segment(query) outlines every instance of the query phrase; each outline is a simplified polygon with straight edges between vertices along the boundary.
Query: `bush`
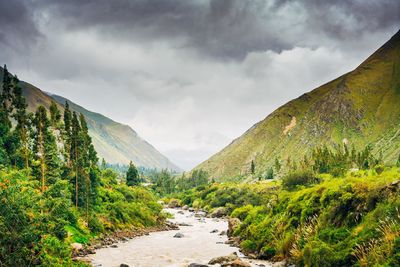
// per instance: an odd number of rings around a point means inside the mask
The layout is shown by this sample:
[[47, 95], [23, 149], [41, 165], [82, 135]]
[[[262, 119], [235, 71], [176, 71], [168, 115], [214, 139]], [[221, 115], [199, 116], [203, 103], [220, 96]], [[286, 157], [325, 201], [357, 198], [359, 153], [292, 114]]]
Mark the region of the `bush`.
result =
[[321, 181], [320, 180], [313, 172], [309, 171], [296, 171], [290, 173], [282, 178], [282, 184], [283, 188], [288, 189], [290, 190], [295, 188], [298, 186], [304, 186], [318, 183]]

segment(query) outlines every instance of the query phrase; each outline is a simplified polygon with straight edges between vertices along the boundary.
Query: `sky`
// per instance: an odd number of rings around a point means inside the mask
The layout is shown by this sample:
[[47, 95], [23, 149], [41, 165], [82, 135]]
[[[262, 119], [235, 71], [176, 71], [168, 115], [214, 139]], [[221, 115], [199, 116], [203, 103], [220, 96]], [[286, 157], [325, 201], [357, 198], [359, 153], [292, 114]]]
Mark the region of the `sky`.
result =
[[400, 29], [400, 1], [396, 0], [220, 0], [6, 0], [0, 0], [0, 64], [7, 64], [9, 70], [45, 91], [61, 95], [86, 108], [103, 114], [115, 120], [129, 125], [143, 138], [183, 169], [188, 170], [210, 157], [281, 105], [353, 69]]

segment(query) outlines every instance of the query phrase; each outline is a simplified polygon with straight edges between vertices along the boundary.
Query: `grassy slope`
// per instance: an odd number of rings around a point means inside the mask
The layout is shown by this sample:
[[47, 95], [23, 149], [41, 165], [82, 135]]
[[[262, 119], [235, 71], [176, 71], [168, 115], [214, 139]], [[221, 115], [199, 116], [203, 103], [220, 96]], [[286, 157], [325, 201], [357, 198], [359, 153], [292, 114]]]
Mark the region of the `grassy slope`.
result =
[[358, 171], [350, 172], [343, 177], [335, 178], [329, 175], [320, 175], [320, 183], [301, 185], [289, 190], [281, 186], [281, 182], [235, 183], [213, 184], [201, 189], [189, 191], [177, 196], [182, 200], [183, 204], [203, 208], [211, 212], [218, 207], [223, 207], [230, 216], [239, 218], [241, 222], [232, 235], [240, 237], [240, 246], [243, 251], [263, 258], [276, 260], [289, 259], [298, 266], [400, 266], [400, 212], [399, 208], [400, 196], [399, 168], [390, 168], [378, 175], [375, 171]]
[[[93, 140], [93, 143], [100, 157], [105, 158], [107, 162], [114, 163], [127, 164], [131, 160], [138, 165], [150, 168], [166, 168], [176, 170], [180, 169], [171, 162], [151, 145], [140, 137], [133, 129], [126, 125], [121, 124], [110, 119], [100, 114], [89, 111], [80, 106], [69, 101], [71, 109], [80, 113], [84, 114], [87, 119], [89, 128], [89, 132]], [[39, 104], [49, 108], [52, 98], [38, 88], [26, 82], [21, 82], [24, 94], [28, 103], [28, 109], [33, 112]], [[65, 98], [58, 96], [52, 96], [57, 103], [65, 103]], [[0, 66], [0, 80], [2, 81], [3, 70]], [[63, 106], [60, 104], [59, 108], [63, 113]]]
[[[346, 74], [289, 102], [276, 110], [262, 121], [258, 123], [224, 149], [195, 168], [202, 168], [210, 173], [214, 178], [225, 179], [249, 174], [251, 161], [255, 161], [257, 174], [263, 175], [269, 167], [273, 165], [275, 158], [279, 158], [284, 163], [288, 157], [297, 159], [310, 152], [313, 147], [323, 144], [341, 143], [345, 139], [357, 147], [373, 143], [382, 150], [385, 162], [392, 163], [400, 152], [400, 111], [399, 107], [400, 99], [400, 30], [395, 36], [352, 72]], [[296, 117], [296, 125], [285, 135], [284, 128], [289, 125], [293, 117]]]

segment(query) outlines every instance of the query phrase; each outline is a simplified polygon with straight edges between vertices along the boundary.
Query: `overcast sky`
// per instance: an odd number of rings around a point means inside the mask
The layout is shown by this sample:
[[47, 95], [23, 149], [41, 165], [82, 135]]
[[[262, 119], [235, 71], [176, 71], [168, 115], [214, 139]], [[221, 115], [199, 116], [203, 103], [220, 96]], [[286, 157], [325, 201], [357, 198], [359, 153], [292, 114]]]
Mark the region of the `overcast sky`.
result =
[[0, 64], [6, 63], [13, 73], [44, 90], [64, 96], [87, 108], [129, 125], [148, 141], [183, 169], [191, 168], [215, 153], [282, 104], [354, 68], [395, 33], [400, 27], [400, 0], [306, 0], [90, 0], [0, 0]]

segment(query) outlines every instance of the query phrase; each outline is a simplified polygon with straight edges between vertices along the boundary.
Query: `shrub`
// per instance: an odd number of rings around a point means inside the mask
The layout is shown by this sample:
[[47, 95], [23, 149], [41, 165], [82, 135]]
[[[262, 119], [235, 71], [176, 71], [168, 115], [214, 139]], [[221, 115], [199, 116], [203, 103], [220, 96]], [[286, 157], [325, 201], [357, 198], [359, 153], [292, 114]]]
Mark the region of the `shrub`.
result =
[[295, 188], [298, 186], [304, 186], [318, 183], [321, 181], [320, 180], [313, 172], [309, 171], [296, 171], [290, 173], [282, 178], [282, 184], [283, 188], [288, 189], [290, 190]]

